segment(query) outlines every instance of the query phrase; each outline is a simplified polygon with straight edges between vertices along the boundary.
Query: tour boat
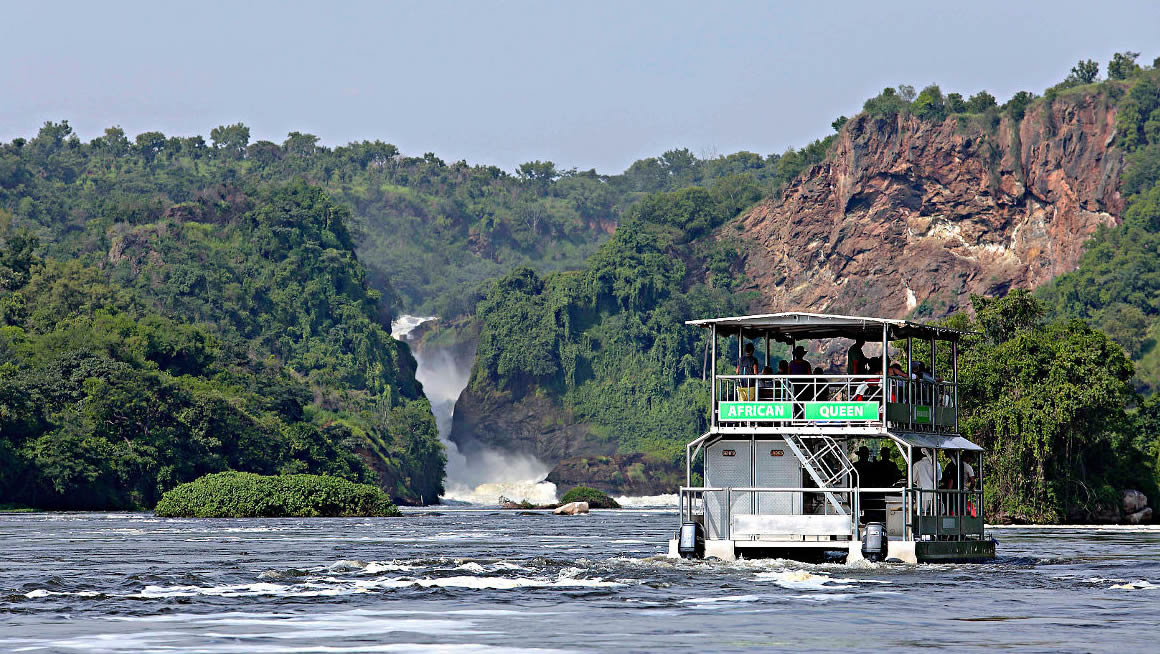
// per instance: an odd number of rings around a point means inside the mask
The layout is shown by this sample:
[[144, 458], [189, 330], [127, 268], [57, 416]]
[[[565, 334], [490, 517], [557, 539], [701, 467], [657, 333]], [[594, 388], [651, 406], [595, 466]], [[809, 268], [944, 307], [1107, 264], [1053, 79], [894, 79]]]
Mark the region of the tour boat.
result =
[[[686, 485], [679, 489], [680, 529], [669, 545], [669, 556], [691, 558], [713, 557], [726, 560], [772, 556], [808, 560], [894, 560], [911, 563], [935, 561], [981, 561], [995, 557], [995, 541], [984, 533], [983, 449], [960, 434], [958, 416], [958, 343], [968, 332], [901, 320], [794, 312], [696, 320], [685, 323], [710, 331], [707, 353], [711, 410], [708, 431], [686, 445]], [[843, 355], [843, 374], [721, 374], [717, 369], [719, 339], [730, 343], [730, 370], [744, 357], [743, 343], [754, 344], [759, 373], [771, 365], [770, 344], [784, 342], [792, 353], [800, 343], [846, 339], [872, 344], [870, 357], [851, 347], [852, 356], [865, 361], [894, 351], [899, 368], [883, 357], [870, 375], [861, 363], [849, 370]], [[851, 462], [851, 451], [863, 447], [881, 452], [887, 443], [898, 449], [899, 462]], [[703, 465], [703, 485], [693, 485], [694, 465]], [[889, 478], [883, 471], [896, 470], [897, 482]]]

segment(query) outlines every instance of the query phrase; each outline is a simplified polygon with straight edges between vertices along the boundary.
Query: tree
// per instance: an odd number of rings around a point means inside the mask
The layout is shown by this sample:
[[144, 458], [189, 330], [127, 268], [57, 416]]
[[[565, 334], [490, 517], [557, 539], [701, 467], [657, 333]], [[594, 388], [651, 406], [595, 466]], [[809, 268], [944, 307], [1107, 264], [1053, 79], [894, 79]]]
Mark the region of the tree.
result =
[[250, 137], [250, 129], [240, 122], [232, 125], [219, 126], [212, 129], [210, 134], [214, 150], [226, 159], [240, 159], [244, 157]]
[[557, 170], [554, 163], [550, 161], [542, 162], [538, 160], [520, 164], [517, 174], [522, 181], [534, 188], [541, 194], [546, 193], [548, 188], [553, 181], [558, 178], [560, 174]]
[[1093, 60], [1090, 59], [1086, 60], [1081, 60], [1072, 68], [1067, 80], [1080, 84], [1088, 84], [1097, 81], [1099, 77], [1099, 64]]
[[308, 157], [314, 155], [318, 149], [317, 143], [320, 138], [311, 134], [294, 131], [289, 133], [287, 138], [283, 144], [283, 150], [289, 155], [295, 157]]
[[1107, 68], [1108, 80], [1123, 80], [1127, 79], [1140, 70], [1139, 65], [1135, 63], [1136, 59], [1140, 54], [1139, 52], [1126, 51], [1115, 53]]
[[936, 85], [930, 85], [922, 90], [922, 91], [912, 103], [912, 111], [919, 117], [928, 120], [932, 120], [936, 121], [941, 120], [946, 117], [946, 105], [940, 88]]
[[966, 106], [968, 113], [982, 113], [989, 109], [997, 104], [994, 96], [984, 90], [982, 90], [973, 95], [967, 100]]
[[840, 132], [843, 126], [848, 122], [848, 118], [844, 115], [841, 115], [831, 123], [831, 127], [833, 128], [835, 132]]
[[1068, 519], [1083, 519], [1119, 504], [1119, 489], [1128, 481], [1124, 465], [1140, 472], [1139, 457], [1128, 436], [1131, 424], [1126, 407], [1135, 397], [1130, 381], [1134, 369], [1121, 348], [1102, 333], [1077, 320], [1060, 320], [1045, 324], [1040, 321], [1045, 308], [1026, 292], [1016, 292], [1003, 299], [987, 300], [974, 295], [972, 302], [987, 335], [984, 341], [965, 341], [960, 349], [960, 423], [968, 436], [987, 449], [987, 494], [989, 514], [1023, 520], [1056, 522]]
[[946, 99], [946, 108], [949, 113], [967, 113], [967, 105], [962, 95], [956, 92], [947, 94]]
[[167, 139], [163, 133], [155, 131], [141, 133], [135, 138], [136, 149], [139, 154], [145, 159], [147, 163], [152, 163], [158, 154], [165, 150]]
[[1019, 91], [1013, 96], [1004, 107], [1012, 118], [1017, 121], [1023, 118], [1027, 108], [1031, 103], [1035, 96], [1031, 93], [1026, 91]]
[[906, 84], [902, 84], [897, 87], [898, 96], [905, 102], [910, 103], [915, 99], [916, 95], [914, 87]]

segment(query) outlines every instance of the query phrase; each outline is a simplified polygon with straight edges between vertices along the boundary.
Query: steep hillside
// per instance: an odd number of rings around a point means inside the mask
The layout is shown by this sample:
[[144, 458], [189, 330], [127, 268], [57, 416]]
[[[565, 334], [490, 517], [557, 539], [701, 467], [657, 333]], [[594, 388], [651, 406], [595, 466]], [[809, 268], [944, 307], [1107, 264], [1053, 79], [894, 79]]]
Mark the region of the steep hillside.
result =
[[0, 502], [55, 508], [150, 508], [164, 490], [207, 473], [228, 469], [265, 473], [325, 473], [380, 484], [400, 501], [434, 502], [441, 491], [443, 452], [408, 349], [389, 336], [389, 312], [354, 252], [350, 212], [317, 187], [300, 184], [258, 186], [226, 184], [228, 165], [192, 166], [197, 175], [150, 166], [144, 155], [112, 154], [102, 142], [85, 145], [70, 136], [67, 125], [48, 124], [35, 139], [0, 146]]
[[701, 376], [704, 340], [681, 325], [687, 319], [729, 312], [799, 310], [938, 318], [969, 307], [970, 294], [1002, 296], [1010, 289], [1040, 286], [1076, 267], [1088, 238], [1103, 227], [1117, 225], [1126, 206], [1120, 190], [1126, 166], [1119, 113], [1133, 87], [1153, 74], [1139, 69], [1129, 78], [1099, 83], [1071, 78], [1038, 98], [1022, 91], [1001, 107], [984, 91], [968, 100], [930, 86], [915, 98], [912, 89], [887, 89], [854, 118], [838, 120], [825, 157], [744, 211], [726, 212], [719, 226], [664, 237], [666, 225], [687, 225], [688, 205], [664, 194], [646, 198], [628, 211], [632, 217], [578, 274], [501, 281], [480, 305], [481, 349], [472, 381], [460, 400], [452, 436], [466, 452], [475, 440], [496, 448], [536, 454], [557, 467], [548, 478], [575, 483], [582, 472], [605, 490], [669, 491], [672, 480], [655, 473], [656, 487], [645, 489], [623, 467], [642, 463], [629, 455], [646, 454], [654, 471], [679, 462], [682, 444], [703, 429], [707, 390]]
[[781, 195], [764, 201], [737, 221], [736, 229], [747, 243], [745, 272], [761, 296], [752, 309], [763, 311], [800, 310], [835, 313], [868, 313], [884, 317], [941, 316], [967, 305], [970, 294], [1001, 295], [1013, 287], [1035, 287], [1075, 267], [1085, 241], [1102, 225], [1115, 225], [1123, 209], [1119, 186], [1124, 160], [1122, 151], [1113, 147], [1116, 112], [1104, 89], [1034, 102], [1019, 121], [1008, 113], [953, 115], [935, 122], [908, 113], [880, 116], [863, 113], [845, 124], [825, 161], [795, 180]]

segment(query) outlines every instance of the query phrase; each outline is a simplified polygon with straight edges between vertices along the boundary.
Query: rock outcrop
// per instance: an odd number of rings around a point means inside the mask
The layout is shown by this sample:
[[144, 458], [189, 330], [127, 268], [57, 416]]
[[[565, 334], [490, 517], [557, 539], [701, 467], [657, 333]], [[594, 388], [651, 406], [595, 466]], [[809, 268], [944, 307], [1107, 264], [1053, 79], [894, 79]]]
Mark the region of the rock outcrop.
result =
[[530, 455], [550, 465], [571, 457], [610, 455], [616, 451], [616, 443], [597, 436], [590, 426], [576, 421], [554, 401], [545, 395], [533, 393], [517, 399], [507, 392], [481, 392], [469, 386], [460, 396], [455, 406], [452, 429], [450, 437], [469, 461], [484, 447], [515, 455]]
[[746, 242], [746, 272], [760, 296], [754, 311], [800, 310], [831, 313], [857, 313], [888, 317], [943, 315], [965, 305], [971, 293], [1000, 294], [1013, 287], [1034, 287], [1075, 267], [1085, 241], [1099, 226], [1116, 224], [1123, 206], [1118, 187], [1124, 157], [1112, 148], [1115, 114], [1102, 95], [1035, 103], [1018, 124], [1005, 116], [992, 126], [984, 117], [927, 122], [910, 115], [881, 118], [861, 115], [847, 122], [826, 160], [795, 181], [777, 198], [762, 203], [741, 217], [736, 228], [724, 232]]
[[608, 456], [573, 457], [560, 461], [549, 474], [546, 480], [555, 483], [559, 489], [574, 486], [588, 486], [604, 492], [616, 495], [643, 496], [671, 493], [685, 482], [683, 469], [679, 469], [671, 464], [638, 453]]

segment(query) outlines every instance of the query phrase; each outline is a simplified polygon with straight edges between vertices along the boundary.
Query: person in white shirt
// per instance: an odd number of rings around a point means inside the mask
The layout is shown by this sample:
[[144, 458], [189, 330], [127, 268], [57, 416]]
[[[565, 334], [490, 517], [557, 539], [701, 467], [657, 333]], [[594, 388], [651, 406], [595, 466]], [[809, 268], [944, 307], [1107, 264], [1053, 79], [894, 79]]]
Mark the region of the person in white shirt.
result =
[[[913, 467], [914, 479], [918, 488], [927, 491], [934, 491], [939, 488], [942, 476], [941, 470], [933, 456], [927, 456], [926, 450], [920, 449], [916, 452]], [[921, 515], [933, 515], [932, 509], [936, 506], [934, 502], [935, 498], [935, 492], [923, 492], [921, 502]]]

